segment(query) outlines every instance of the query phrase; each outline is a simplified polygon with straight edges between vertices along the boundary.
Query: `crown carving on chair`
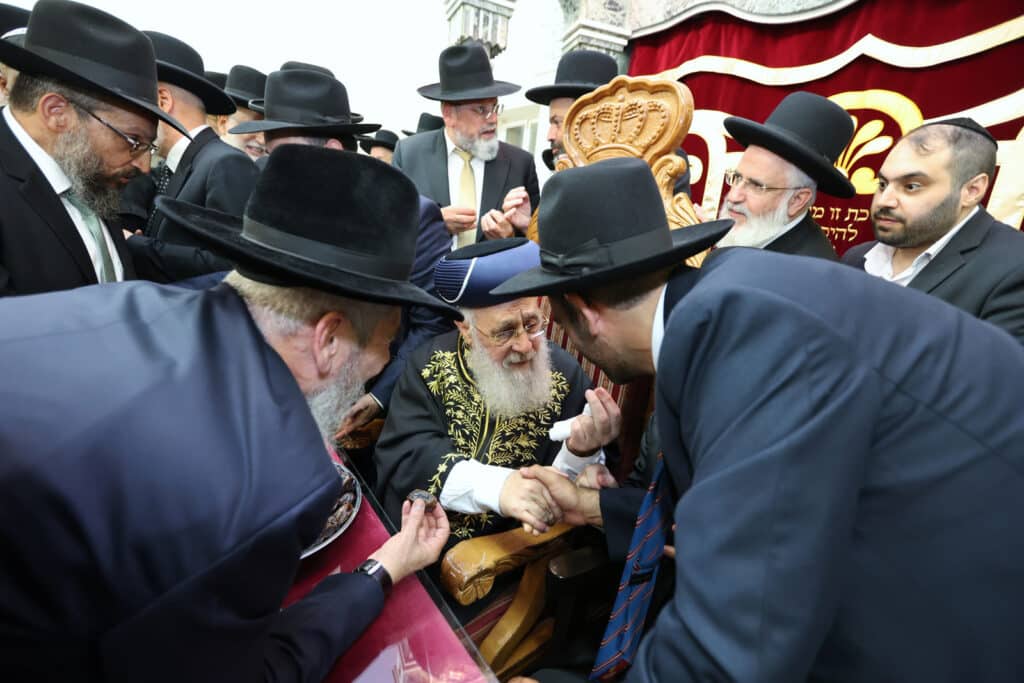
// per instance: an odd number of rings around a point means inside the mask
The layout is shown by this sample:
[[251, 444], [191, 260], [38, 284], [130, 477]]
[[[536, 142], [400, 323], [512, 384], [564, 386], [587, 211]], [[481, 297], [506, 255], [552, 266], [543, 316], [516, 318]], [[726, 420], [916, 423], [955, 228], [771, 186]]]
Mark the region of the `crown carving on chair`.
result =
[[663, 198], [670, 225], [675, 228], [699, 223], [692, 204], [687, 195], [673, 195], [675, 180], [686, 171], [686, 161], [676, 153], [689, 131], [693, 116], [694, 102], [692, 94], [686, 86], [676, 81], [662, 78], [618, 76], [609, 83], [577, 99], [566, 113], [563, 142], [565, 154], [556, 161], [556, 171], [582, 166], [609, 158], [626, 157], [642, 158], [650, 165]]

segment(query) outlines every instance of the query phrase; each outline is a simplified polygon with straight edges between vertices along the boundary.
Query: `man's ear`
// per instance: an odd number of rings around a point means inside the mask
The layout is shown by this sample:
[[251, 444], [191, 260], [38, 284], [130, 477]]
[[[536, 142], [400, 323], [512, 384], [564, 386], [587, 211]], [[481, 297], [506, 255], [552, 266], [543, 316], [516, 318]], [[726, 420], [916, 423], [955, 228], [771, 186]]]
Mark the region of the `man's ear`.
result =
[[45, 94], [41, 97], [37, 106], [37, 112], [44, 124], [51, 132], [60, 133], [69, 129], [77, 117], [77, 113], [69, 101], [61, 95], [52, 92]]
[[169, 88], [159, 84], [158, 89], [158, 106], [166, 113], [170, 113], [174, 106], [174, 98]]
[[961, 195], [960, 199], [962, 207], [972, 208], [981, 202], [988, 188], [990, 180], [988, 173], [980, 173], [965, 183], [961, 189]]
[[461, 335], [463, 340], [467, 345], [471, 345], [472, 343], [471, 324], [466, 320], [455, 320], [454, 322]]
[[790, 221], [810, 208], [810, 200], [813, 193], [809, 188], [800, 188], [789, 199], [788, 214]]
[[344, 146], [340, 140], [334, 138], [330, 138], [326, 143], [325, 148], [339, 151], [343, 151], [345, 150]]
[[322, 379], [331, 375], [336, 368], [347, 360], [355, 343], [354, 334], [350, 321], [339, 311], [331, 311], [326, 313], [317, 320], [313, 327], [312, 351], [318, 375]]
[[567, 293], [564, 296], [566, 302], [577, 310], [580, 318], [586, 329], [585, 331], [592, 337], [597, 337], [604, 323], [605, 322], [600, 309], [596, 308], [577, 293]]

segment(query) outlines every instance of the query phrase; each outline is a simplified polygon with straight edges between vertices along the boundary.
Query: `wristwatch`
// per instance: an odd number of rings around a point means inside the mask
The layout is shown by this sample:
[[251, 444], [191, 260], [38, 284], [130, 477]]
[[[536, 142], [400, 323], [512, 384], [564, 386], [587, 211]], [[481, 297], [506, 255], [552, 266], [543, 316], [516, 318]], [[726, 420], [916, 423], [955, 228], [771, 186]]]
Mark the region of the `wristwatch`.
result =
[[375, 580], [381, 588], [385, 597], [388, 596], [392, 588], [392, 578], [384, 566], [379, 561], [372, 559], [368, 559], [355, 569], [355, 573], [363, 573], [369, 576]]

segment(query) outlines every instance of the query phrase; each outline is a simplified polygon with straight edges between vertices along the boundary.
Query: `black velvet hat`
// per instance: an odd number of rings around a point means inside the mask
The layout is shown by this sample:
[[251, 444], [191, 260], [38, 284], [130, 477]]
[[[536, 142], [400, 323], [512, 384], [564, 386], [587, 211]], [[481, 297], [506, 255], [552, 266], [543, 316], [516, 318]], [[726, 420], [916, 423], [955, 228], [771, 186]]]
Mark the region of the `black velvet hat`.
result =
[[251, 108], [264, 114], [264, 120], [245, 122], [231, 129], [229, 133], [236, 134], [288, 129], [300, 129], [308, 135], [337, 136], [371, 133], [380, 128], [379, 124], [358, 123], [362, 117], [350, 111], [347, 90], [342, 83], [331, 77], [318, 72], [302, 69], [275, 71], [267, 77], [266, 98], [261, 103], [255, 99], [249, 103]]
[[205, 70], [202, 58], [197, 51], [182, 41], [169, 35], [154, 31], [144, 31], [154, 45], [159, 80], [179, 87], [197, 96], [203, 103], [208, 115], [227, 115], [233, 113], [236, 109], [234, 102], [217, 86], [205, 78]]
[[380, 129], [375, 132], [373, 136], [361, 135], [357, 137], [360, 146], [364, 152], [369, 153], [372, 147], [384, 147], [394, 152], [399, 137], [394, 132], [384, 129]]
[[514, 93], [520, 89], [520, 85], [494, 80], [490, 60], [485, 49], [477, 43], [467, 43], [462, 45], [451, 46], [442, 51], [439, 58], [439, 70], [440, 82], [420, 87], [417, 91], [424, 97], [434, 100], [454, 102], [490, 98]]
[[253, 68], [243, 65], [236, 65], [231, 68], [224, 87], [224, 91], [234, 102], [237, 107], [247, 108], [250, 100], [264, 98], [267, 75]]
[[171, 125], [187, 136], [187, 131], [180, 123], [160, 109], [157, 98], [157, 69], [153, 45], [145, 34], [110, 14], [86, 5], [68, 0], [38, 0], [31, 13], [22, 46], [7, 40], [0, 40], [0, 62], [24, 73], [51, 78], [73, 86], [101, 93], [136, 106]]
[[847, 198], [855, 195], [855, 188], [846, 176], [833, 165], [852, 137], [854, 128], [850, 115], [840, 106], [822, 96], [807, 92], [799, 91], [787, 95], [769, 116], [764, 124], [740, 117], [727, 117], [724, 122], [725, 129], [744, 147], [752, 145], [763, 147], [793, 164], [816, 181], [820, 190], [833, 196]]
[[416, 134], [444, 128], [444, 121], [442, 117], [424, 112], [420, 114], [417, 127], [415, 131], [403, 129], [402, 131], [405, 135], [410, 136]]
[[733, 220], [721, 220], [670, 230], [660, 192], [647, 162], [636, 158], [615, 158], [555, 173], [544, 186], [538, 212], [538, 225], [541, 265], [512, 278], [490, 291], [494, 295], [518, 297], [584, 290], [681, 264], [687, 258], [705, 250], [722, 238], [733, 225]]
[[22, 8], [15, 7], [5, 3], [0, 3], [0, 36], [1, 36], [12, 30], [27, 27], [30, 15], [30, 11]]
[[305, 145], [283, 145], [273, 151], [249, 199], [242, 218], [164, 196], [157, 199], [157, 208], [236, 264], [249, 277], [280, 286], [305, 286], [370, 302], [424, 305], [451, 317], [459, 317], [458, 311], [409, 282], [414, 259], [419, 216], [419, 199], [415, 186], [401, 171], [371, 157]]
[[554, 84], [532, 88], [525, 92], [526, 98], [538, 104], [547, 105], [554, 99], [566, 97], [575, 99], [609, 82], [618, 75], [618, 67], [614, 59], [610, 55], [592, 50], [573, 50], [563, 55], [558, 62]]

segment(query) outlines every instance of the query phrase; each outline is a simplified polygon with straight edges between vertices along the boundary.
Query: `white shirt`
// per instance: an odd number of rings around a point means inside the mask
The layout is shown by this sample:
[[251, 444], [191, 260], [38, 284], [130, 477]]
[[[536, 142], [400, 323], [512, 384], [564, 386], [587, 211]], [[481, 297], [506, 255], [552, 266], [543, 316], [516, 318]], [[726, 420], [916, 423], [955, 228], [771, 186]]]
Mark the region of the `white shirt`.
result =
[[204, 124], [189, 131], [189, 137], [181, 137], [172, 147], [168, 153], [165, 161], [166, 165], [172, 172], [176, 172], [182, 158], [188, 146], [191, 142], [190, 138], [194, 139], [200, 132], [209, 126]]
[[975, 214], [980, 209], [977, 205], [972, 211], [941, 238], [934, 243], [925, 251], [916, 257], [909, 267], [900, 273], [894, 275], [892, 259], [895, 253], [895, 247], [878, 242], [865, 255], [864, 270], [869, 274], [901, 286], [907, 286], [942, 250], [953, 238], [956, 234]]
[[[444, 137], [448, 153], [447, 160], [448, 182], [450, 205], [458, 207], [465, 207], [469, 203], [461, 201], [460, 195], [462, 171], [464, 167], [464, 160], [454, 151], [458, 148], [450, 138], [447, 129], [444, 130]], [[470, 160], [470, 165], [473, 171], [476, 196], [476, 205], [472, 208], [476, 209], [478, 221], [480, 217], [480, 204], [482, 199], [483, 179], [485, 168], [485, 162], [474, 156]], [[455, 236], [453, 236], [453, 248], [457, 247]]]
[[[9, 107], [3, 107], [3, 116], [12, 133], [39, 169], [59, 198], [82, 240], [99, 282], [102, 275], [103, 261], [97, 244], [80, 212], [66, 197], [64, 193], [71, 189], [71, 181], [52, 157], [29, 135], [12, 114]], [[123, 281], [124, 277], [122, 264], [117, 250], [110, 234], [104, 223], [103, 237], [114, 268], [116, 281]]]
[[667, 289], [667, 285], [662, 288], [656, 308], [652, 324], [651, 343], [653, 365], [656, 373], [660, 354], [660, 349], [662, 345], [664, 337], [664, 311]]

